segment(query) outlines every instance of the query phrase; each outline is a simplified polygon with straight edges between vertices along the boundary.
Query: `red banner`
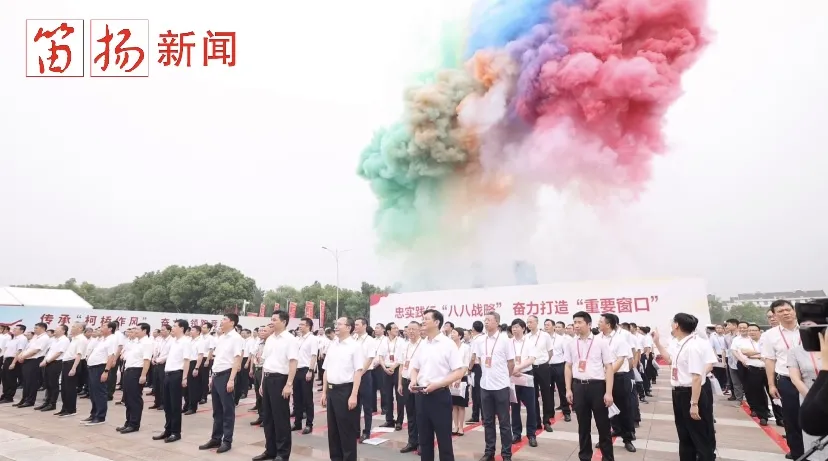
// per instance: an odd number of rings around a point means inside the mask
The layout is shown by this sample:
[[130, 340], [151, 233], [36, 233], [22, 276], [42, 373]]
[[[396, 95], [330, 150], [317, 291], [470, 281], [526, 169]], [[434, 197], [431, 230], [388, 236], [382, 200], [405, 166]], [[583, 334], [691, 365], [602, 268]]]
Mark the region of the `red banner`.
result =
[[305, 317], [313, 319], [314, 302], [310, 301], [306, 301], [305, 306]]
[[261, 303], [258, 315], [260, 317], [264, 317], [266, 312], [266, 309], [264, 301], [263, 303]]
[[318, 328], [324, 330], [325, 320], [325, 312], [326, 304], [324, 300], [320, 300], [319, 303], [319, 323]]
[[276, 310], [280, 310], [280, 305], [279, 303], [275, 303], [274, 306], [273, 312], [278, 311]]
[[289, 302], [289, 318], [295, 318], [296, 316], [296, 310], [297, 306], [296, 302]]

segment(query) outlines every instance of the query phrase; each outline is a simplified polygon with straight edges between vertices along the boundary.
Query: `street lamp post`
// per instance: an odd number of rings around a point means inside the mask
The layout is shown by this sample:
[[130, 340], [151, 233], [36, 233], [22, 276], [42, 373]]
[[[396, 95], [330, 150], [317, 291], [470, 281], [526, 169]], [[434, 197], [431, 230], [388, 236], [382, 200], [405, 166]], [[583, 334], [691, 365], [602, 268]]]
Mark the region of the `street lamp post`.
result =
[[344, 253], [351, 250], [349, 249], [345, 250], [333, 249], [333, 250], [325, 246], [321, 248], [332, 254], [334, 258], [336, 266], [336, 305], [335, 309], [336, 315], [336, 319], [340, 318], [339, 317], [339, 294], [340, 290], [339, 269], [339, 257], [340, 253]]

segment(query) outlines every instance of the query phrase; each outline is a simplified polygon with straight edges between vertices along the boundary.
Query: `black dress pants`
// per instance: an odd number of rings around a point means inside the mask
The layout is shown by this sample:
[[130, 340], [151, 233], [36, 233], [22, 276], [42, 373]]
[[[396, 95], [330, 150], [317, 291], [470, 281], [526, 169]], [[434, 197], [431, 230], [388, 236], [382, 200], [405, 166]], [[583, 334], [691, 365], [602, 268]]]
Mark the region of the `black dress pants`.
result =
[[552, 389], [552, 374], [548, 363], [535, 366], [533, 366], [533, 370], [535, 393], [535, 413], [538, 417], [538, 424], [541, 428], [552, 420], [555, 415], [555, 410], [554, 399]]
[[226, 370], [213, 375], [213, 383], [211, 392], [211, 396], [213, 409], [213, 426], [211, 439], [219, 442], [223, 441], [232, 444], [234, 434], [235, 420], [235, 405], [233, 392], [227, 392], [227, 385], [230, 379], [230, 370]]
[[498, 420], [501, 443], [501, 454], [503, 458], [511, 458], [512, 431], [511, 418], [510, 391], [508, 387], [503, 389], [493, 390], [481, 389], [482, 411], [485, 444], [484, 455], [495, 456], [496, 439], [495, 418]]
[[341, 384], [329, 384], [326, 394], [329, 454], [331, 461], [357, 461], [357, 440], [359, 436], [359, 405], [352, 409], [348, 409], [348, 401], [353, 390], [353, 383], [345, 383]]
[[132, 427], [139, 430], [141, 423], [144, 403], [143, 398], [143, 385], [140, 384], [140, 379], [142, 368], [132, 367], [134, 368], [126, 368], [123, 373], [121, 380], [122, 390], [126, 409], [125, 413], [125, 427]]
[[165, 386], [165, 371], [164, 373], [165, 364], [156, 364], [154, 368], [155, 372], [153, 379], [153, 385], [154, 407], [163, 407], [165, 402], [164, 396]]
[[[564, 415], [571, 415], [571, 409], [566, 397], [565, 370], [565, 363], [557, 364], [550, 364], [551, 386], [553, 386], [557, 389], [561, 410]], [[549, 400], [552, 400], [551, 396]]]
[[164, 372], [165, 377], [164, 382], [164, 405], [165, 420], [164, 433], [170, 435], [181, 435], [182, 413], [182, 388], [183, 370]]
[[[392, 375], [389, 375], [383, 371], [384, 375], [384, 386], [383, 391], [385, 395], [382, 400], [384, 401], [383, 408], [385, 411], [385, 419], [387, 423], [393, 423], [402, 424], [404, 411], [403, 406], [401, 403], [401, 396], [397, 391], [399, 380], [399, 367], [396, 367]], [[394, 413], [394, 402], [396, 402], [397, 416], [395, 420]]]
[[791, 381], [790, 377], [779, 375], [777, 381], [777, 387], [782, 403], [782, 407], [783, 419], [785, 424], [786, 440], [790, 450], [790, 454], [796, 459], [804, 454], [804, 443], [800, 426], [799, 416], [800, 404], [798, 391]]
[[34, 404], [36, 399], [37, 393], [41, 383], [42, 374], [39, 366], [43, 359], [42, 357], [40, 358], [25, 360], [22, 365], [23, 369], [23, 393], [21, 402]]
[[263, 396], [262, 400], [263, 410], [263, 417], [262, 426], [265, 437], [265, 452], [272, 457], [280, 457], [285, 460], [289, 459], [292, 447], [292, 437], [289, 400], [281, 395], [288, 381], [288, 375], [276, 373], [263, 373]]
[[199, 370], [198, 376], [193, 376], [193, 374], [196, 369], [195, 362], [191, 360], [188, 373], [188, 385], [186, 391], [185, 409], [192, 411], [197, 411], [202, 392], [202, 381], [204, 378]]
[[593, 447], [591, 435], [591, 430], [593, 415], [598, 433], [598, 446], [602, 453], [602, 461], [614, 461], [614, 454], [612, 444], [609, 415], [603, 398], [606, 392], [606, 383], [602, 380], [579, 380], [572, 378], [573, 406], [578, 423], [579, 441], [580, 448], [578, 457], [582, 461], [591, 461], [593, 454]]
[[62, 361], [61, 380], [62, 380], [60, 392], [62, 405], [60, 410], [70, 415], [76, 413], [77, 409], [78, 380], [80, 371], [80, 364], [76, 369], [74, 375], [70, 376], [69, 374], [74, 364], [74, 360]]
[[747, 402], [751, 410], [756, 413], [758, 418], [768, 420], [770, 416], [770, 412], [768, 404], [768, 399], [765, 390], [767, 386], [767, 377], [765, 367], [760, 367], [750, 366], [746, 367], [739, 363], [741, 373], [739, 377], [742, 381]]
[[249, 356], [242, 359], [241, 367], [236, 376], [236, 380], [234, 390], [234, 403], [238, 405], [242, 395], [248, 393], [250, 384], [249, 373], [249, 369], [246, 368], [249, 360]]
[[376, 393], [374, 392], [373, 377], [373, 372], [367, 372], [362, 377], [358, 393], [358, 408], [362, 409], [364, 423], [363, 432], [368, 436], [370, 436], [372, 425], [372, 421], [374, 409], [372, 407], [372, 399], [374, 407], [376, 404]]
[[471, 372], [474, 376], [474, 384], [471, 390], [472, 406], [472, 410], [471, 421], [480, 421], [481, 399], [480, 394], [481, 368], [479, 364], [474, 364], [471, 369]]
[[308, 366], [301, 368], [297, 368], [294, 378], [293, 388], [294, 392], [293, 397], [294, 401], [295, 427], [301, 427], [304, 419], [306, 426], [313, 426], [314, 420], [313, 387], [313, 379], [307, 381]]
[[709, 410], [713, 405], [708, 401], [709, 397], [704, 391], [700, 393], [698, 405], [701, 420], [696, 420], [690, 417], [691, 387], [675, 387], [672, 392], [672, 403], [679, 444], [679, 461], [713, 461], [715, 457], [715, 444], [712, 432], [712, 423], [713, 415]]
[[454, 461], [454, 454], [452, 442], [451, 426], [452, 404], [451, 395], [448, 389], [444, 388], [428, 394], [418, 394], [415, 400], [417, 407], [417, 416], [419, 439], [420, 461], [434, 461], [435, 454], [434, 447], [436, 437], [440, 461]]
[[409, 390], [410, 380], [403, 378], [402, 383], [403, 390], [402, 397], [403, 406], [408, 417], [407, 427], [408, 437], [408, 444], [418, 446], [419, 440], [416, 405], [416, 400], [419, 394], [413, 393]]
[[612, 427], [616, 429], [617, 434], [621, 437], [624, 443], [631, 443], [633, 435], [635, 431], [634, 420], [634, 415], [630, 403], [630, 398], [632, 391], [632, 386], [627, 373], [616, 373], [614, 376], [613, 391], [613, 400], [620, 413], [612, 418]]
[[56, 405], [58, 399], [60, 378], [62, 370], [62, 361], [57, 360], [46, 365], [45, 370], [45, 388], [46, 392], [45, 397], [45, 403], [49, 405]]

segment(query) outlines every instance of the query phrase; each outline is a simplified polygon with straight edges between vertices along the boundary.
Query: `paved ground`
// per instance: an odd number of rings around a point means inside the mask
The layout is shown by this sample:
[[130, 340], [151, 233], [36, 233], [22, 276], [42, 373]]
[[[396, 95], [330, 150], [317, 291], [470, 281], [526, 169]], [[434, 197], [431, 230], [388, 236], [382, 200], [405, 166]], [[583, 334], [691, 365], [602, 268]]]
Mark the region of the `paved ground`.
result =
[[[123, 436], [114, 430], [123, 422], [124, 408], [111, 402], [106, 425], [87, 427], [77, 423], [89, 413], [89, 400], [79, 400], [79, 415], [73, 418], [60, 418], [28, 408], [18, 409], [7, 404], [0, 406], [0, 461], [39, 461], [56, 456], [59, 461], [212, 460], [247, 460], [263, 451], [264, 439], [260, 428], [248, 424], [255, 419], [251, 399], [244, 400], [237, 410], [235, 441], [232, 451], [219, 456], [213, 451], [198, 451], [197, 446], [209, 438], [211, 424], [211, 408], [209, 403], [196, 414], [184, 417], [182, 441], [170, 444], [150, 440], [163, 429], [163, 412], [145, 410], [141, 431]], [[740, 407], [721, 398], [715, 407], [719, 461], [782, 461], [785, 448], [780, 429], [772, 425], [763, 429]], [[675, 425], [673, 419], [669, 388], [660, 382], [653, 390], [655, 397], [641, 407], [643, 421], [637, 432], [637, 453], [627, 453], [617, 440], [615, 454], [618, 461], [663, 460], [678, 460]], [[538, 436], [539, 447], [533, 448], [523, 442], [513, 447], [515, 460], [560, 461], [577, 459], [577, 427], [574, 422], [556, 421], [553, 433], [542, 432]], [[324, 413], [317, 405], [317, 424], [313, 433], [305, 436], [294, 433], [292, 460], [328, 460]], [[373, 433], [371, 438], [388, 440], [377, 446], [359, 445], [359, 456], [362, 460], [417, 459], [414, 454], [400, 455], [399, 450], [405, 444], [406, 436], [404, 432]], [[454, 437], [456, 459], [476, 461], [481, 456], [484, 445], [482, 427], [469, 425], [464, 437]], [[384, 416], [374, 415], [375, 427], [384, 422]], [[145, 405], [150, 407], [152, 398], [145, 397]], [[600, 454], [592, 459], [600, 460]], [[121, 392], [116, 392], [117, 401]]]

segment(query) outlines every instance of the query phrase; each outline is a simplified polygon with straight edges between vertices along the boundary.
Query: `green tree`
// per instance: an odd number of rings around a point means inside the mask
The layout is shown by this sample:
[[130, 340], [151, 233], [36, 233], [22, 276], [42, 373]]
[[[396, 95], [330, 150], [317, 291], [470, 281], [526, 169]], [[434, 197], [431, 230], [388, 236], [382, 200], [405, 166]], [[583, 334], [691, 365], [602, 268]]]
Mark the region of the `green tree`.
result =
[[721, 324], [725, 321], [728, 314], [726, 310], [725, 310], [721, 301], [717, 296], [709, 294], [707, 298], [708, 300], [708, 305], [711, 322], [717, 324]]
[[766, 309], [753, 303], [750, 302], [732, 306], [729, 312], [728, 317], [751, 323], [755, 323], [758, 325], [763, 325], [767, 323], [766, 315]]

